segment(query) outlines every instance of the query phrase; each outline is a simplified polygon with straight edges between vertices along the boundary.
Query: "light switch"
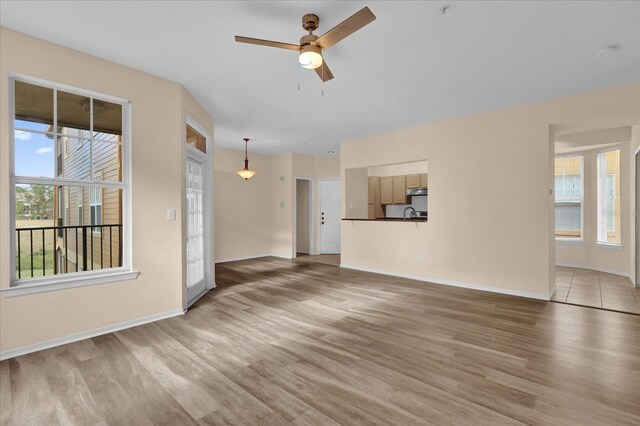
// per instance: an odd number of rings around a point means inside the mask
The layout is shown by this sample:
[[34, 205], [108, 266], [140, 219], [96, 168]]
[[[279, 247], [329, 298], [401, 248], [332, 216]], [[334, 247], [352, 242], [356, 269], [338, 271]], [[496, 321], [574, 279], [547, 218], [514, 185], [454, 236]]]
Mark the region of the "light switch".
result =
[[176, 219], [176, 209], [170, 208], [168, 209], [167, 210], [167, 221], [175, 221]]
[[283, 208], [285, 207], [285, 204], [282, 200], [280, 203], [280, 207]]

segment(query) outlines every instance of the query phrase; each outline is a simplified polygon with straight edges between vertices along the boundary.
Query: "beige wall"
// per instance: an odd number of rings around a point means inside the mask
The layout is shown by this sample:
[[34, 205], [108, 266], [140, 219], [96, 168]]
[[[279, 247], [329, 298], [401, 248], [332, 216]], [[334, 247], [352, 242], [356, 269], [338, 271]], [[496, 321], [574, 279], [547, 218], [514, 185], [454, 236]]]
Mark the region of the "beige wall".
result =
[[271, 157], [249, 153], [250, 167], [258, 173], [250, 179], [246, 181], [237, 175], [236, 171], [243, 168], [244, 152], [219, 148], [214, 149], [214, 174], [215, 188], [214, 192], [215, 232], [215, 262], [220, 262], [253, 257], [271, 255], [271, 213], [272, 188]]
[[572, 151], [575, 155], [584, 155], [584, 194], [583, 221], [584, 243], [571, 243], [560, 241], [556, 242], [556, 265], [592, 268], [628, 276], [631, 270], [630, 258], [631, 252], [631, 215], [626, 213], [630, 211], [632, 186], [630, 160], [630, 142], [606, 147], [612, 149], [617, 148], [621, 150], [620, 202], [621, 224], [621, 247], [606, 247], [597, 244], [597, 155], [600, 150], [596, 149], [584, 151]]
[[368, 176], [377, 176], [382, 177], [428, 173], [428, 161], [417, 161], [408, 163], [387, 165], [383, 166], [371, 167], [368, 170]]
[[[328, 178], [340, 178], [340, 157], [317, 157], [293, 153], [289, 153], [272, 156], [249, 155], [251, 167], [259, 173], [247, 182], [235, 175], [241, 155], [239, 151], [224, 150], [216, 148], [215, 175], [216, 186], [215, 201], [216, 243], [216, 262], [270, 255], [287, 258], [294, 258], [296, 232], [295, 225], [295, 178], [311, 179], [314, 183], [310, 188], [313, 195], [314, 223], [314, 233], [309, 236], [313, 253], [319, 253], [319, 234], [320, 222], [317, 212], [319, 207], [318, 192], [318, 180]], [[256, 241], [256, 247], [250, 247], [250, 241]], [[238, 194], [245, 194], [241, 198]]]
[[345, 205], [344, 206], [344, 218], [355, 218], [364, 219], [368, 218], [368, 172], [367, 168], [357, 168], [355, 169], [347, 169], [345, 172], [345, 184], [343, 185]]
[[[550, 192], [553, 180], [553, 132], [569, 132], [587, 123], [597, 128], [620, 127], [640, 122], [640, 84], [636, 83], [597, 92], [439, 122], [349, 141], [341, 145], [341, 171], [343, 178], [347, 169], [426, 159], [429, 163], [429, 222], [422, 224], [344, 221], [342, 227], [342, 265], [357, 268], [408, 276], [454, 285], [463, 285], [548, 299], [552, 290], [555, 241], [553, 234], [553, 197]], [[425, 254], [425, 263], [419, 261], [420, 253]], [[343, 212], [346, 207], [343, 195]]]
[[[136, 280], [97, 285], [9, 298], [0, 296], [0, 351], [6, 351], [99, 328], [178, 311], [183, 308], [183, 238], [181, 209], [184, 189], [184, 113], [188, 112], [213, 134], [213, 121], [178, 84], [6, 29], [0, 28], [0, 227], [3, 237], [0, 243], [0, 288], [5, 289], [10, 285], [10, 250], [6, 231], [12, 227], [9, 221], [9, 192], [8, 73], [13, 72], [130, 100], [132, 104], [132, 192], [133, 268], [141, 273]], [[177, 222], [167, 222], [166, 208], [177, 208]]]

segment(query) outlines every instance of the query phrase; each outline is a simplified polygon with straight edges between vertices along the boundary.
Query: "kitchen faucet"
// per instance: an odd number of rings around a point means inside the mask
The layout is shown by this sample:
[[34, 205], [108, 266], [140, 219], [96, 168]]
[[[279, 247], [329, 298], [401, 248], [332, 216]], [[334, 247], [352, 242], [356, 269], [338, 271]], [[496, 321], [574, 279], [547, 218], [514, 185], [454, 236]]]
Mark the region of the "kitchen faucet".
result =
[[411, 206], [409, 206], [405, 208], [403, 214], [403, 219], [407, 219], [406, 214], [408, 210], [411, 210], [409, 218], [413, 218], [417, 217], [417, 215], [416, 210]]

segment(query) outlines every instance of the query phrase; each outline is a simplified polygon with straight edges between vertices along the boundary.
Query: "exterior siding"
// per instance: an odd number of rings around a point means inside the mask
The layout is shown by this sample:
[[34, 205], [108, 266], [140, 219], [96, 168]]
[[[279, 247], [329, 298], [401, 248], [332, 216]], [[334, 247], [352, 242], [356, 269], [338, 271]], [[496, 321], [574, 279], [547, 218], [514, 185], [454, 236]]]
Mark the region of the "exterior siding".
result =
[[[60, 133], [76, 137], [60, 137], [58, 142], [64, 144], [62, 148], [62, 172], [58, 177], [72, 179], [89, 179], [91, 145], [89, 140], [80, 138], [76, 136], [88, 137], [88, 132], [75, 129], [62, 128]], [[121, 266], [120, 227], [102, 227], [102, 231], [90, 231], [87, 236], [87, 270]], [[121, 137], [117, 135], [96, 134], [101, 140], [94, 140], [93, 152], [94, 160], [94, 175], [92, 180], [113, 181], [120, 181], [122, 177], [121, 168]], [[59, 192], [55, 191], [55, 205], [58, 206], [61, 200], [63, 206], [60, 226], [91, 225], [91, 211], [92, 189], [87, 187], [66, 187], [62, 194], [69, 199], [58, 200]], [[83, 262], [82, 231], [73, 227], [67, 231], [66, 243], [64, 236], [57, 239], [56, 248], [63, 258], [61, 265], [68, 272], [74, 272], [82, 269]], [[102, 225], [122, 225], [122, 195], [120, 189], [102, 188], [100, 196], [102, 208]], [[60, 265], [56, 262], [56, 273], [62, 273], [66, 271], [58, 271]], [[65, 211], [68, 204], [68, 215]], [[76, 266], [76, 252], [78, 261]]]

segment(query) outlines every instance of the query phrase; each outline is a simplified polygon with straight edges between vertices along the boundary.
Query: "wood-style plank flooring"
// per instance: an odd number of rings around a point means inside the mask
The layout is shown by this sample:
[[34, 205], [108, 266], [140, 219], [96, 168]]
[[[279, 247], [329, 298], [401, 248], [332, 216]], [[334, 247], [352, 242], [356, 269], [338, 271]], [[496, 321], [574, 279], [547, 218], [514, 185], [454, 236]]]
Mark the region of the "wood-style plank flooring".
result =
[[217, 265], [217, 288], [204, 297], [185, 315], [0, 362], [0, 401], [2, 425], [42, 424], [185, 425], [336, 425], [380, 424], [385, 425], [463, 424], [478, 425], [526, 424], [566, 425], [640, 425], [640, 316], [505, 296], [349, 270], [317, 263], [264, 258]]

